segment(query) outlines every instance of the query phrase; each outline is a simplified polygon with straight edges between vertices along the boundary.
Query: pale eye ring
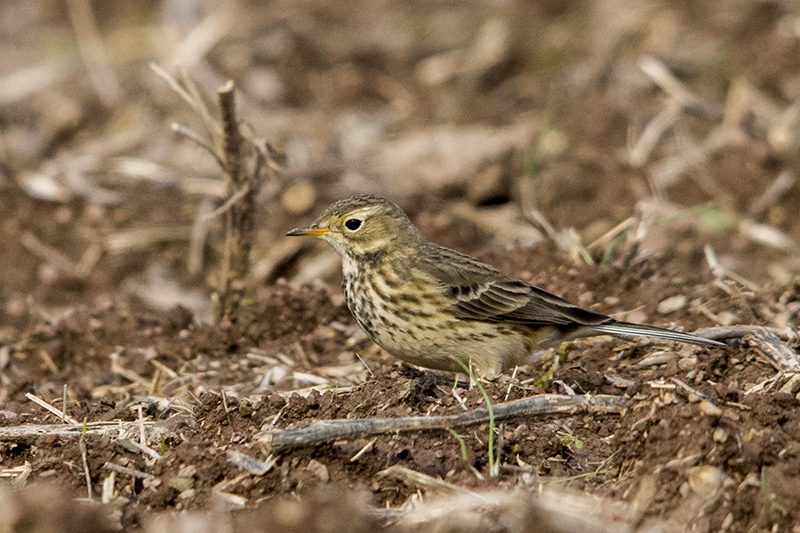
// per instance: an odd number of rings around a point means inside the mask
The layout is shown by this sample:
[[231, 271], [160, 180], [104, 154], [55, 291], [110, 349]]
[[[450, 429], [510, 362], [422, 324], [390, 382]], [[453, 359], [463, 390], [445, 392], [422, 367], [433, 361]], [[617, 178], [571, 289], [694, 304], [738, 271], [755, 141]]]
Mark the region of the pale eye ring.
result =
[[351, 231], [355, 231], [359, 229], [362, 225], [362, 221], [358, 219], [354, 218], [352, 218], [347, 220], [344, 224], [347, 229]]

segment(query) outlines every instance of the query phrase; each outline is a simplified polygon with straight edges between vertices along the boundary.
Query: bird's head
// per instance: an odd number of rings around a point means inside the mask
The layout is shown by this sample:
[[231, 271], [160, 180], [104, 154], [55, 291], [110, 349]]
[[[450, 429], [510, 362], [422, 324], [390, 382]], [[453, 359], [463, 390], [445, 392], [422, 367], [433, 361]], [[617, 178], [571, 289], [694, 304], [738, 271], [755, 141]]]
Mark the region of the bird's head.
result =
[[338, 201], [326, 209], [313, 223], [288, 232], [286, 236], [319, 236], [331, 243], [339, 253], [358, 256], [367, 254], [385, 252], [392, 250], [402, 253], [406, 244], [422, 238], [403, 211], [395, 204], [387, 199], [374, 195], [358, 195]]

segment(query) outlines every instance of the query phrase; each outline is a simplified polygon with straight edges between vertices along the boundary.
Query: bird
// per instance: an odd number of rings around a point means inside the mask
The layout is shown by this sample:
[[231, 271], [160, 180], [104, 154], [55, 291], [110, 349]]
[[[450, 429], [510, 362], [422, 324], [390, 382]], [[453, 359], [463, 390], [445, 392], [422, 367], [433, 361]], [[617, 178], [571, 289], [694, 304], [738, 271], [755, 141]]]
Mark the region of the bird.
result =
[[482, 377], [494, 377], [511, 368], [535, 362], [545, 350], [572, 339], [602, 335], [651, 337], [708, 347], [726, 346], [720, 342], [695, 335], [620, 320], [573, 304], [536, 286], [511, 276], [476, 258], [428, 241], [416, 228], [402, 209], [389, 199], [372, 194], [360, 194], [334, 202], [311, 224], [291, 230], [286, 236], [318, 236], [331, 244], [342, 259], [342, 286], [348, 308], [358, 324], [375, 343], [392, 355], [410, 364], [439, 371], [464, 373], [464, 365]]

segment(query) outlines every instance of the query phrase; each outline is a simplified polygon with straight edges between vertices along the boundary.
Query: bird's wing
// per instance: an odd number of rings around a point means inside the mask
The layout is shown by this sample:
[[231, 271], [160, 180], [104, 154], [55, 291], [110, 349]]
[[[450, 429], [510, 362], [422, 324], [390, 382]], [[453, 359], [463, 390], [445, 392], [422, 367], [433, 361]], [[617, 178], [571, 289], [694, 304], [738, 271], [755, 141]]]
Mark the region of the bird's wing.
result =
[[504, 274], [489, 265], [469, 256], [441, 247], [436, 246], [427, 251], [423, 268], [444, 286], [445, 295], [452, 301], [455, 316], [464, 319], [532, 324], [574, 326], [581, 325], [599, 325], [611, 320], [608, 316], [578, 307], [546, 291]]
[[465, 319], [512, 322], [523, 324], [562, 325], [598, 325], [610, 320], [607, 316], [578, 307], [548, 292], [518, 280], [508, 279], [473, 284], [466, 286], [450, 286], [450, 293], [455, 299], [456, 316]]

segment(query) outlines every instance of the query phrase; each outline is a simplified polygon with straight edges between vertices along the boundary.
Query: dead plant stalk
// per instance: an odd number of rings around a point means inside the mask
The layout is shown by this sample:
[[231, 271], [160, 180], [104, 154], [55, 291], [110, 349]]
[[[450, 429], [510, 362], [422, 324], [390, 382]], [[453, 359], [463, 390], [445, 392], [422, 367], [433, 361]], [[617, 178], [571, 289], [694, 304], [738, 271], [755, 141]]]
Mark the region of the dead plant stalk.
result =
[[[150, 65], [155, 72], [199, 114], [213, 141], [208, 142], [200, 135], [182, 125], [174, 124], [172, 129], [207, 150], [216, 160], [223, 171], [226, 191], [223, 206], [211, 213], [203, 213], [200, 227], [195, 226], [196, 241], [203, 238], [208, 220], [220, 216], [224, 217], [226, 236], [221, 277], [221, 290], [218, 316], [224, 322], [230, 322], [243, 300], [250, 269], [250, 254], [254, 224], [255, 199], [263, 168], [270, 165], [265, 150], [260, 149], [255, 140], [242, 135], [235, 105], [235, 84], [230, 80], [216, 92], [220, 113], [219, 123], [213, 120], [197, 88], [184, 69], [179, 68], [180, 82], [157, 65]], [[200, 243], [195, 242], [192, 254], [196, 257], [199, 253]], [[197, 269], [198, 260], [191, 262]]]
[[238, 201], [231, 201], [225, 216], [226, 233], [225, 262], [225, 279], [220, 308], [222, 321], [229, 321], [233, 313], [239, 306], [244, 295], [245, 281], [249, 273], [249, 261], [254, 223], [255, 203], [255, 194], [260, 165], [251, 173], [244, 172], [242, 157], [244, 139], [240, 132], [235, 110], [235, 88], [233, 82], [229, 82], [217, 92], [223, 128], [223, 160], [228, 199], [240, 197]]

